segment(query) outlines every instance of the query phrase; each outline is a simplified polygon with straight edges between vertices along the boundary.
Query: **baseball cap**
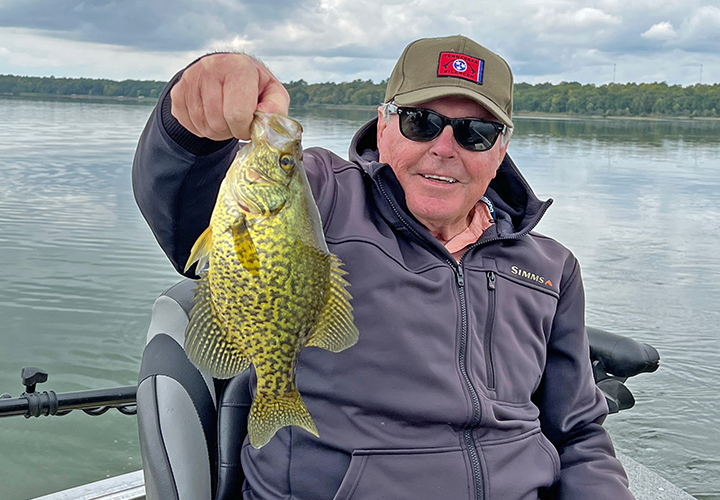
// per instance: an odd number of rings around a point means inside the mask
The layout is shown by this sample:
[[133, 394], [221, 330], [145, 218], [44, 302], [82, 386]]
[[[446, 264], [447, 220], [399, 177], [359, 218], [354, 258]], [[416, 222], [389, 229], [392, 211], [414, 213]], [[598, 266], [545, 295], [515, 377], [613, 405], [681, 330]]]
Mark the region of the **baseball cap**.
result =
[[464, 36], [457, 35], [441, 38], [427, 38], [416, 40], [407, 46], [396, 64], [388, 81], [385, 97], [385, 102], [393, 101], [400, 106], [410, 106], [438, 98], [450, 96], [463, 96], [474, 100], [483, 106], [498, 119], [509, 127], [513, 127], [512, 114], [513, 76], [507, 62], [495, 53]]

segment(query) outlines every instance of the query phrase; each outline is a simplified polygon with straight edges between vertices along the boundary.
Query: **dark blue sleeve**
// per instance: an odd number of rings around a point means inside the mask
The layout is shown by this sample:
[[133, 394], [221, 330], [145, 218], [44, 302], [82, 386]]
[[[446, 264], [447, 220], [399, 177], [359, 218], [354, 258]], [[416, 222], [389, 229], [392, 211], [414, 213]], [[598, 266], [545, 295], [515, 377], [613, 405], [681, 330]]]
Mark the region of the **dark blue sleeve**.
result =
[[180, 125], [171, 114], [170, 90], [183, 74], [179, 73], [170, 82], [161, 96], [140, 138], [133, 163], [132, 182], [136, 202], [161, 247], [177, 271], [189, 277], [195, 277], [194, 272], [183, 273], [192, 246], [197, 238], [208, 226], [220, 184], [238, 149], [238, 142], [234, 139], [218, 142], [196, 137]]

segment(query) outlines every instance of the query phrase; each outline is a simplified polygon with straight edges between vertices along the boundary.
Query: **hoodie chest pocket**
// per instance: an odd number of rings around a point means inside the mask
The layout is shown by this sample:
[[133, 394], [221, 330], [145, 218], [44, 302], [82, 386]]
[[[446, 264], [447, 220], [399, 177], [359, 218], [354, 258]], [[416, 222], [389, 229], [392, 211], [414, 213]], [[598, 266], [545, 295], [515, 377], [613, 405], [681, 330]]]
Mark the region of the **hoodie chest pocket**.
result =
[[529, 283], [491, 270], [484, 272], [482, 278], [477, 281], [482, 285], [472, 303], [476, 309], [473, 324], [475, 330], [475, 372], [489, 392], [487, 396], [509, 402], [527, 403], [539, 383], [545, 366], [546, 346], [558, 302], [557, 294], [551, 290], [545, 290], [539, 284]]

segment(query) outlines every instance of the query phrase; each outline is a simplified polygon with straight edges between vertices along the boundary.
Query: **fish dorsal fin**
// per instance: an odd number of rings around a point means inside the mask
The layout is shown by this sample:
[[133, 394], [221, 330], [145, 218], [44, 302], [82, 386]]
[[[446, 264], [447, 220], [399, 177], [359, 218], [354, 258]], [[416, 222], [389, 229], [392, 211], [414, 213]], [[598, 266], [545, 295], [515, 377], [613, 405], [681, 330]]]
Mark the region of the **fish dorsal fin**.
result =
[[353, 322], [352, 307], [349, 301], [351, 297], [345, 287], [349, 285], [343, 277], [347, 273], [340, 268], [342, 262], [337, 256], [330, 254], [330, 277], [326, 303], [310, 336], [307, 346], [318, 347], [333, 352], [339, 352], [355, 344], [358, 339], [358, 331]]
[[204, 232], [200, 235], [192, 247], [191, 252], [185, 267], [184, 271], [187, 272], [194, 262], [197, 262], [196, 270], [196, 274], [199, 274], [199, 271], [205, 267], [209, 261], [212, 243], [212, 229], [210, 225]]
[[215, 378], [226, 379], [237, 375], [250, 366], [250, 361], [242, 350], [241, 346], [231, 340], [223, 327], [212, 306], [210, 288], [206, 274], [199, 281], [195, 290], [194, 303], [190, 313], [190, 320], [186, 330], [185, 349], [189, 359], [201, 370], [208, 372]]

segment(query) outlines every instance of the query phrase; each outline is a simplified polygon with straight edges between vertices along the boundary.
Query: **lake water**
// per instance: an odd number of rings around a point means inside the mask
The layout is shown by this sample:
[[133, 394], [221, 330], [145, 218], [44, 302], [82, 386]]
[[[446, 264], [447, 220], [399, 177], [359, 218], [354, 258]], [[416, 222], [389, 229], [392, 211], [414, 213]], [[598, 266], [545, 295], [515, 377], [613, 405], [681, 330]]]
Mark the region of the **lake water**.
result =
[[[580, 258], [586, 289], [588, 323], [655, 345], [661, 355], [661, 367], [656, 373], [639, 375], [627, 383], [638, 401], [633, 409], [609, 417], [606, 425], [619, 449], [699, 498], [720, 500], [720, 340], [720, 122], [519, 119], [509, 151], [539, 196], [556, 200], [537, 230], [560, 240]], [[0, 393], [21, 394], [20, 368], [37, 365], [50, 373], [49, 381], [40, 390], [73, 391], [135, 384], [153, 299], [179, 279], [160, 250], [134, 204], [129, 175], [136, 142], [151, 111], [150, 106], [0, 100]], [[0, 419], [0, 481], [3, 500], [25, 499], [141, 468], [135, 418], [111, 411], [98, 418], [75, 412], [63, 417]], [[354, 131], [370, 116], [367, 112], [297, 112], [293, 114], [305, 126], [305, 146], [321, 145], [344, 154]]]

